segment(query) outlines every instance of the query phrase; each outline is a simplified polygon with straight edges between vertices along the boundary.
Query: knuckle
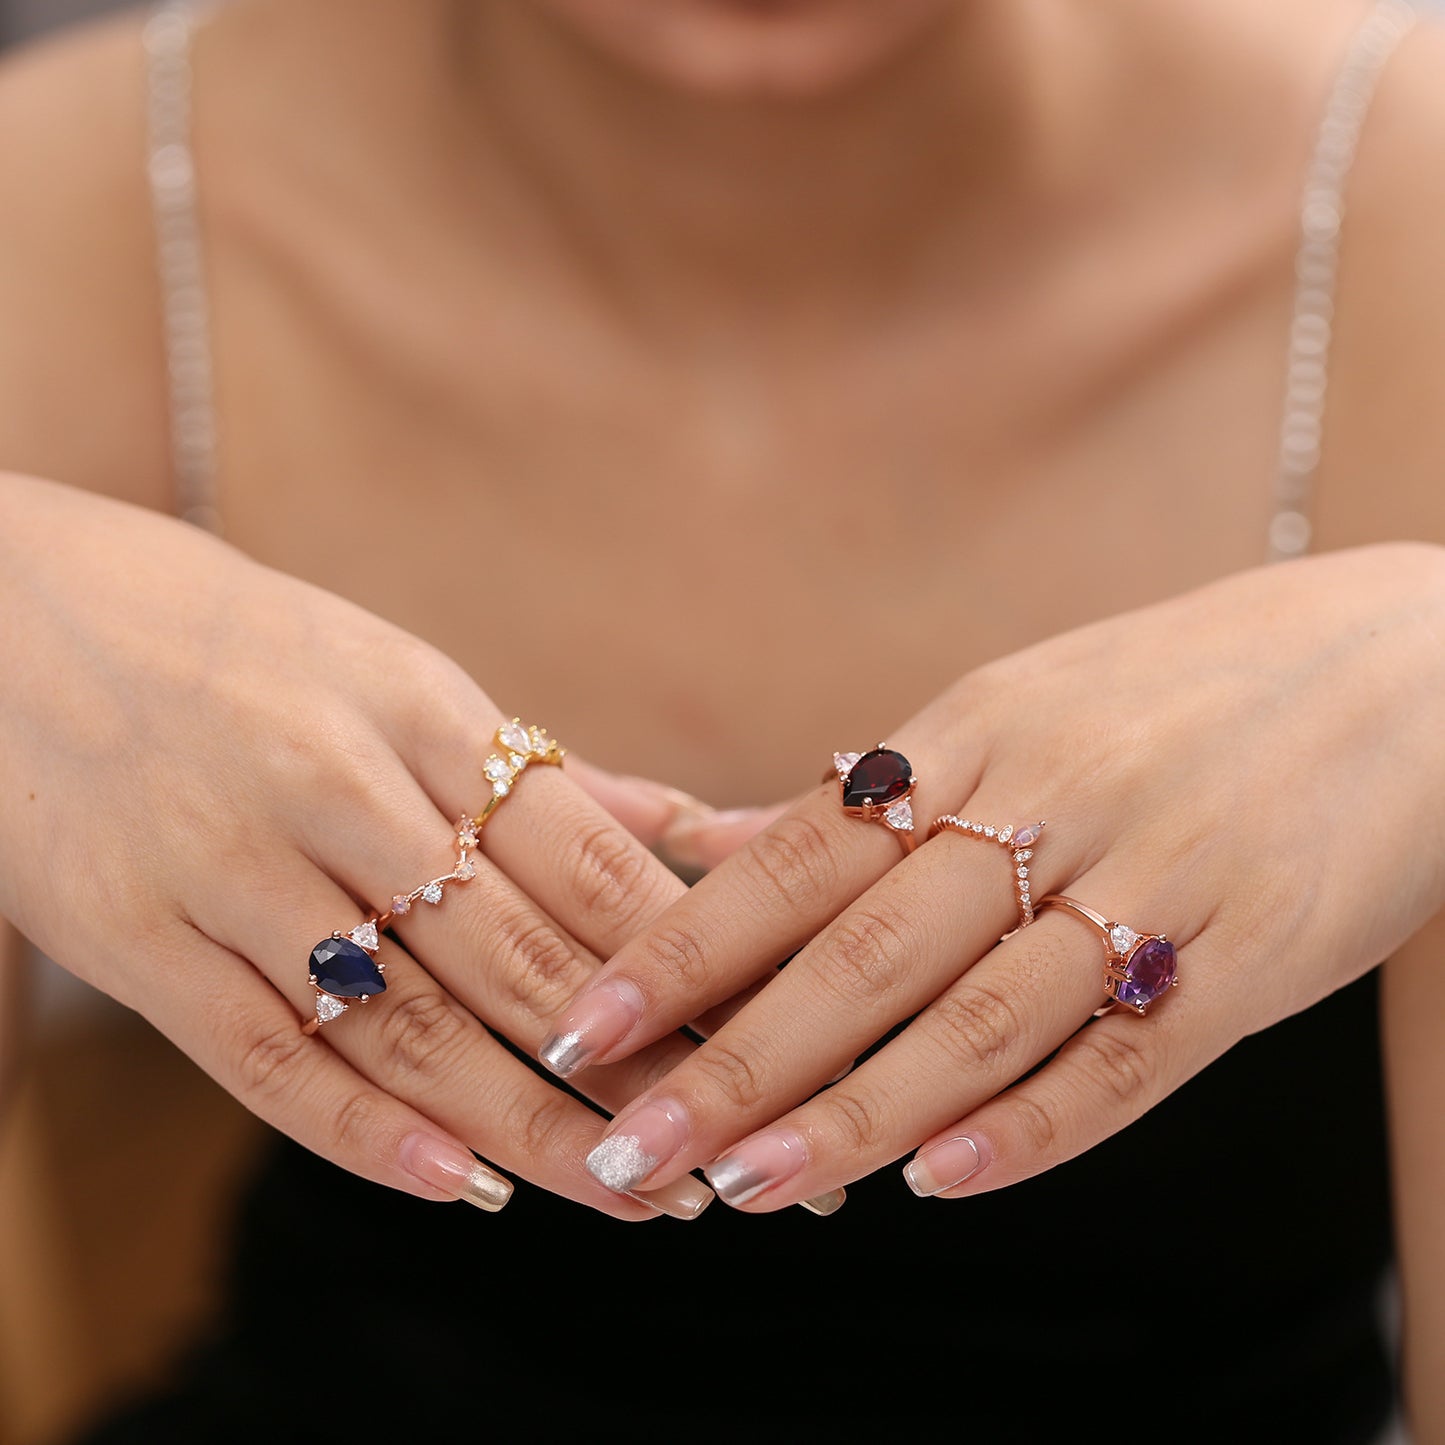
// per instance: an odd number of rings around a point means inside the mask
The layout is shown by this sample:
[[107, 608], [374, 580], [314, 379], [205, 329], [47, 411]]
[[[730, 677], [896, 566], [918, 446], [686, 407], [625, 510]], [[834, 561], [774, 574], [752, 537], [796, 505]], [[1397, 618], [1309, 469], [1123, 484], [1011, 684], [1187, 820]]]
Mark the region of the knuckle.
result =
[[839, 921], [829, 935], [827, 946], [827, 965], [819, 976], [824, 983], [851, 1002], [873, 1003], [897, 989], [902, 983], [902, 962], [907, 955], [912, 932], [905, 918], [891, 910], [872, 908], [854, 910]]
[[742, 1113], [750, 1113], [758, 1107], [766, 1095], [765, 1082], [758, 1063], [738, 1048], [725, 1041], [713, 1040], [702, 1046], [692, 1059], [710, 1091], [716, 1094], [728, 1109]]
[[289, 1022], [264, 1030], [253, 1039], [237, 1063], [237, 1073], [241, 1095], [253, 1103], [267, 1104], [295, 1095], [300, 1091], [306, 1065], [309, 1061], [310, 1039]]
[[888, 1120], [883, 1101], [877, 1096], [835, 1086], [815, 1102], [826, 1120], [824, 1127], [857, 1157], [871, 1155], [888, 1136]]
[[519, 1102], [508, 1120], [507, 1132], [513, 1140], [521, 1158], [544, 1159], [567, 1157], [572, 1140], [570, 1126], [571, 1112], [568, 1099], [560, 1093], [551, 1092], [544, 1096], [523, 1104]]
[[1016, 1093], [1008, 1101], [1015, 1126], [1028, 1151], [1034, 1155], [1047, 1158], [1053, 1156], [1061, 1131], [1055, 1113], [1038, 1100], [1024, 1093]]
[[466, 1022], [459, 1010], [439, 992], [428, 988], [395, 1000], [385, 1011], [379, 1041], [391, 1068], [400, 1075], [438, 1076], [446, 1074], [467, 1031]]
[[649, 970], [659, 974], [677, 990], [703, 997], [709, 980], [709, 963], [707, 951], [699, 934], [686, 924], [671, 923], [661, 925], [645, 936], [643, 944], [645, 962]]
[[822, 826], [804, 813], [787, 815], [755, 838], [739, 856], [742, 864], [765, 889], [795, 910], [808, 907], [818, 898], [830, 896], [836, 889], [839, 870], [828, 836]]
[[342, 1102], [331, 1123], [331, 1142], [337, 1151], [365, 1158], [373, 1157], [380, 1130], [382, 1110], [378, 1096], [371, 1090], [361, 1089], [353, 1092]]
[[649, 895], [647, 865], [649, 857], [629, 834], [613, 822], [601, 822], [585, 827], [575, 840], [574, 877], [580, 903], [587, 912], [602, 912], [626, 929], [636, 922], [639, 912]]
[[1115, 1100], [1133, 1110], [1141, 1109], [1151, 1096], [1157, 1069], [1151, 1038], [1135, 1038], [1135, 1031], [1111, 1030], [1096, 1027], [1085, 1030], [1081, 1043], [1084, 1066]]
[[549, 1018], [570, 999], [580, 981], [580, 962], [558, 931], [529, 907], [518, 904], [501, 907], [488, 916], [489, 946], [499, 952], [503, 981], [512, 999], [531, 1015]]
[[942, 1041], [961, 1065], [967, 1067], [988, 1066], [1004, 1056], [1022, 1032], [1017, 1012], [1006, 998], [989, 988], [966, 982], [942, 997], [935, 1006], [935, 1021], [941, 1032]]

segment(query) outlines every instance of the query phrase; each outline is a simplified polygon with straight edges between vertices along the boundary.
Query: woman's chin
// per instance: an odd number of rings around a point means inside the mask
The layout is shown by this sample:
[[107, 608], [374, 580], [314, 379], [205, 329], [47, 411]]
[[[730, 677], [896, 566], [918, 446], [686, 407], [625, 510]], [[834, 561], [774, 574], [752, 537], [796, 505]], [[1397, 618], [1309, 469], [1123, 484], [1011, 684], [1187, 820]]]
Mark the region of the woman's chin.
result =
[[631, 68], [677, 89], [721, 97], [806, 98], [844, 89], [888, 64], [952, 11], [958, 0], [530, 0], [551, 13], [589, 45]]

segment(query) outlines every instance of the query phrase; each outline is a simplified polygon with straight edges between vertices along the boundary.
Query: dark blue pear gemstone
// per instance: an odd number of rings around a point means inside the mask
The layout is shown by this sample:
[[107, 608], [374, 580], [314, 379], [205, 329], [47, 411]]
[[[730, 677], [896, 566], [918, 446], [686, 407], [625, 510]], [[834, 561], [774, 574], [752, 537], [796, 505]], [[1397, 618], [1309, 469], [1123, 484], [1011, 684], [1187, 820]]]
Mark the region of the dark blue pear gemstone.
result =
[[387, 987], [376, 963], [366, 951], [347, 938], [327, 938], [315, 946], [310, 955], [310, 972], [318, 988], [327, 993], [344, 998], [356, 998], [382, 993]]
[[907, 792], [912, 780], [911, 764], [900, 752], [880, 747], [863, 754], [848, 773], [844, 783], [843, 806], [860, 809], [866, 802], [878, 807], [891, 803]]

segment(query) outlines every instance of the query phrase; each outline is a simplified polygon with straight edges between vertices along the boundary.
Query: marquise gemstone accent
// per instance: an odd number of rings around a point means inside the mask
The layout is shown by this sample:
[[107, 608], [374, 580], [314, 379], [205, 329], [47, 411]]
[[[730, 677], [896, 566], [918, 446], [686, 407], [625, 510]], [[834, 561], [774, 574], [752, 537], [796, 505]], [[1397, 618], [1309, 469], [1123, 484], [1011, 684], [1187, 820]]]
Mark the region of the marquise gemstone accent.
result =
[[1126, 979], [1118, 983], [1117, 998], [1120, 1003], [1136, 1008], [1145, 1007], [1169, 989], [1175, 981], [1177, 960], [1174, 945], [1163, 938], [1150, 938], [1137, 948], [1125, 965]]
[[907, 759], [899, 752], [885, 748], [877, 748], [860, 755], [844, 778], [843, 807], [860, 808], [867, 804], [877, 807], [892, 803], [904, 796], [912, 784], [912, 769]]
[[524, 754], [531, 750], [532, 740], [528, 731], [517, 719], [500, 727], [497, 736], [502, 745], [515, 753]]
[[319, 942], [310, 954], [310, 974], [317, 988], [328, 994], [343, 998], [360, 998], [382, 993], [386, 987], [380, 968], [366, 951], [350, 939], [332, 937]]

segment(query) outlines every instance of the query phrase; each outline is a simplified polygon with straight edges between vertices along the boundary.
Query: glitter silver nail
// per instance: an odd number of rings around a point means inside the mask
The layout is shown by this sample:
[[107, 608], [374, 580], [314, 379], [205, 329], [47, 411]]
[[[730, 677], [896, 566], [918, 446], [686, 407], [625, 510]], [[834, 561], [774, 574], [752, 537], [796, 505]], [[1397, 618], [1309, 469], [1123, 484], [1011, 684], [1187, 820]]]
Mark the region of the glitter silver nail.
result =
[[591, 1174], [607, 1188], [615, 1192], [626, 1192], [635, 1188], [659, 1163], [657, 1156], [649, 1154], [642, 1148], [641, 1139], [635, 1135], [613, 1135], [601, 1141], [587, 1156], [586, 1166]]

